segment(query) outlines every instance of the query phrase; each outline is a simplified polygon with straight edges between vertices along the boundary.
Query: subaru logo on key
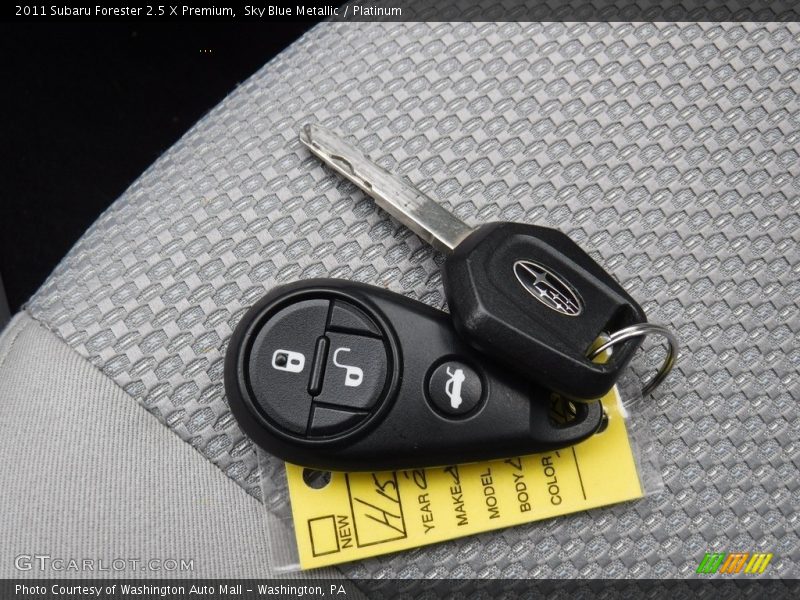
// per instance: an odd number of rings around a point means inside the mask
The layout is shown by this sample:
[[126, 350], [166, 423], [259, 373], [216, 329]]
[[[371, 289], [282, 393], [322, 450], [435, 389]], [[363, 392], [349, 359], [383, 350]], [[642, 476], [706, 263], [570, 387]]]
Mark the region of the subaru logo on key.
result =
[[563, 315], [572, 317], [580, 315], [583, 310], [582, 302], [572, 287], [560, 277], [540, 264], [529, 260], [520, 260], [514, 263], [514, 272], [522, 287], [540, 302], [549, 308]]

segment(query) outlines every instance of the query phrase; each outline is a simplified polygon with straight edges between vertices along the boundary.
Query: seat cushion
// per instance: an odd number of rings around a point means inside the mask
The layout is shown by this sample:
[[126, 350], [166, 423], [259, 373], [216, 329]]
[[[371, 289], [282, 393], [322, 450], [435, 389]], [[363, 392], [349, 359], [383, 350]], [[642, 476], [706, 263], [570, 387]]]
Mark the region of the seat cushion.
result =
[[[660, 577], [692, 574], [706, 550], [762, 550], [776, 553], [768, 572], [776, 576], [797, 575], [798, 353], [798, 174], [800, 26], [796, 24], [631, 24], [323, 23], [250, 78], [187, 133], [99, 218], [28, 304], [28, 312], [121, 387], [127, 395], [250, 494], [258, 498], [260, 474], [253, 446], [230, 415], [221, 381], [226, 343], [239, 318], [265, 291], [282, 282], [321, 276], [349, 278], [389, 288], [444, 309], [440, 270], [444, 258], [382, 212], [362, 193], [319, 165], [297, 141], [299, 126], [317, 120], [349, 137], [384, 166], [407, 177], [470, 224], [510, 219], [558, 227], [582, 245], [643, 304], [651, 320], [671, 325], [683, 341], [680, 360], [666, 384], [638, 409], [650, 415], [666, 490], [638, 502], [452, 542], [405, 555], [382, 557], [342, 568], [347, 575], [611, 576]], [[199, 493], [200, 481], [183, 476], [181, 484]], [[642, 357], [635, 368], [644, 376], [652, 365]]]
[[0, 454], [4, 462], [0, 475], [0, 577], [175, 577], [182, 578], [267, 577], [273, 574], [266, 558], [269, 546], [262, 505], [140, 407], [115, 382], [24, 312], [16, 317], [0, 337]]

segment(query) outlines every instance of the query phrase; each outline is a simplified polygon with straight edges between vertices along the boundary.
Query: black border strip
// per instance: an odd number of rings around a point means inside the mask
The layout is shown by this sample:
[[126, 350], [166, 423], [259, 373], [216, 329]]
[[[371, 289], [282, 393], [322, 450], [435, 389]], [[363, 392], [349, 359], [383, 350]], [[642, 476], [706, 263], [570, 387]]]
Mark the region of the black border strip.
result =
[[310, 0], [292, 4], [273, 2], [264, 3], [224, 0], [208, 5], [204, 3], [154, 4], [128, 2], [117, 10], [84, 1], [65, 4], [9, 4], [2, 12], [1, 21], [37, 23], [47, 21], [72, 22], [176, 22], [262, 23], [315, 21], [321, 18], [346, 22], [369, 22], [378, 21], [401, 22], [445, 21], [468, 22], [502, 21], [515, 22], [561, 21], [566, 22], [650, 22], [659, 21], [682, 22], [743, 22], [800, 21], [800, 0], [463, 0], [356, 0], [347, 3]]
[[[425, 579], [344, 580], [340, 579], [192, 579], [8, 579], [0, 580], [0, 598], [29, 598], [61, 600], [65, 598], [98, 598], [102, 600], [138, 598], [166, 598], [193, 600], [198, 598], [261, 599], [269, 597], [288, 598], [352, 598], [364, 594], [371, 599], [410, 598], [423, 595], [427, 598], [553, 598], [613, 598], [724, 598], [730, 600], [768, 597], [772, 600], [796, 598], [800, 595], [800, 580], [756, 579], [708, 576], [702, 579], [684, 580], [593, 580]], [[145, 589], [145, 593], [123, 593], [124, 586]], [[100, 588], [100, 594], [90, 592], [68, 592], [82, 588]], [[189, 593], [192, 587], [206, 589], [206, 594]], [[228, 590], [227, 594], [219, 588], [224, 585]], [[16, 586], [26, 586], [26, 591]]]

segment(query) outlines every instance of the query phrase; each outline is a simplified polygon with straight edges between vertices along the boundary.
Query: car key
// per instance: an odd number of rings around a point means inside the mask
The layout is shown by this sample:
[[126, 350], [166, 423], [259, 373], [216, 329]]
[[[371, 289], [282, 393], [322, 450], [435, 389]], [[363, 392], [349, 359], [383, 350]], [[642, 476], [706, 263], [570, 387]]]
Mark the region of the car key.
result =
[[[370, 161], [356, 148], [322, 126], [310, 124], [301, 129], [300, 140], [313, 154], [374, 198], [377, 204], [437, 249], [449, 255], [444, 266], [444, 291], [456, 329], [473, 347], [524, 376], [576, 400], [597, 399], [610, 390], [647, 333], [660, 333], [669, 337], [671, 360], [676, 346], [673, 335], [659, 326], [630, 328], [647, 323], [643, 309], [625, 290], [567, 235], [555, 229], [512, 222], [489, 223], [472, 228], [410, 184]], [[595, 344], [610, 333], [615, 349], [605, 363], [593, 361]], [[671, 361], [645, 389], [648, 393], [667, 375]]]
[[[294, 464], [325, 470], [385, 470], [447, 465], [515, 456], [568, 447], [596, 433], [604, 419], [601, 402], [573, 403], [485, 358], [462, 340], [446, 313], [396, 293], [365, 284], [335, 279], [314, 279], [274, 288], [242, 317], [233, 334], [226, 350], [224, 381], [230, 409], [244, 431], [263, 449]], [[567, 421], [557, 415], [567, 412]]]

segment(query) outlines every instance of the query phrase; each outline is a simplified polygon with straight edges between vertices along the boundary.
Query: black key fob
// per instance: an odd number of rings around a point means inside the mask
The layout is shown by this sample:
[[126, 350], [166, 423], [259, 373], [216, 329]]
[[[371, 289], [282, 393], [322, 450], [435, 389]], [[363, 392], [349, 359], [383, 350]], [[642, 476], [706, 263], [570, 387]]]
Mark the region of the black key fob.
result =
[[481, 352], [494, 357], [522, 375], [571, 398], [582, 400], [599, 398], [611, 389], [641, 343], [638, 337], [616, 346], [606, 362], [593, 362], [588, 356], [596, 340], [603, 334], [610, 334], [629, 326], [646, 322], [645, 312], [619, 283], [564, 233], [554, 229], [517, 223], [492, 223], [481, 226], [457, 247], [445, 263], [444, 282], [453, 322], [463, 338]]
[[567, 447], [592, 435], [601, 425], [603, 414], [600, 402], [572, 403], [493, 362], [461, 341], [446, 313], [387, 290], [345, 280], [319, 279], [293, 283], [274, 289], [243, 316], [228, 345], [225, 364], [225, 386], [231, 410], [244, 431], [263, 449], [294, 464], [325, 470], [384, 470], [436, 466], [501, 458]]

